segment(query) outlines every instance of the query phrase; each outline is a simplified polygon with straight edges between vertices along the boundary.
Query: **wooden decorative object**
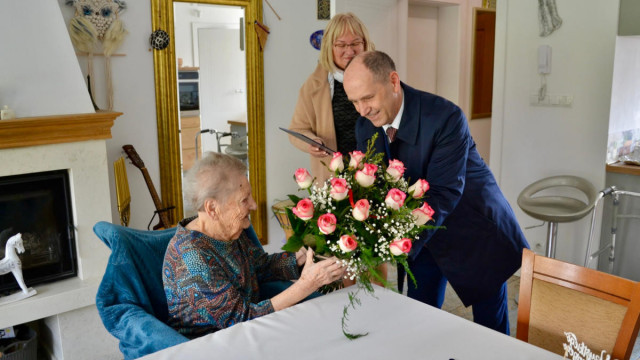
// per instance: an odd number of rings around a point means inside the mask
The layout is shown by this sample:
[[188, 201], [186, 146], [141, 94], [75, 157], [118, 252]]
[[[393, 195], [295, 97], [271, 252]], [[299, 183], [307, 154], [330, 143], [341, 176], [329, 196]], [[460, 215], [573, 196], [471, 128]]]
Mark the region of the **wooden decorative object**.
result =
[[72, 142], [88, 140], [107, 139], [111, 138], [111, 128], [116, 117], [121, 116], [122, 112], [104, 111], [98, 111], [94, 113], [29, 117], [0, 121], [0, 149]]
[[155, 207], [160, 220], [158, 224], [153, 227], [153, 230], [163, 229], [167, 229], [171, 227], [172, 223], [168, 215], [168, 211], [173, 209], [173, 206], [165, 207], [160, 199], [146, 167], [144, 163], [133, 146], [131, 145], [123, 145], [123, 149], [135, 167], [141, 170]]
[[131, 199], [129, 185], [124, 158], [121, 157], [114, 162], [114, 173], [116, 190], [117, 206], [120, 217], [120, 222], [122, 226], [128, 226], [130, 219], [130, 207]]
[[330, 18], [330, 0], [317, 0], [317, 19], [320, 20], [329, 20]]

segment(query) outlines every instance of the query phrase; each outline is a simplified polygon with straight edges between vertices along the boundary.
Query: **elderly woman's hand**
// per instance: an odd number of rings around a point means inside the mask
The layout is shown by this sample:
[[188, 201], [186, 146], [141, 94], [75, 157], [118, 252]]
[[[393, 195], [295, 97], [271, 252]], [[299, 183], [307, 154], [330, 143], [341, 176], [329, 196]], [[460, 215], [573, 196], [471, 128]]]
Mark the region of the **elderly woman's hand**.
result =
[[307, 283], [315, 290], [321, 286], [328, 284], [341, 279], [344, 275], [346, 268], [340, 263], [336, 257], [329, 258], [316, 263], [313, 262], [313, 250], [310, 249], [306, 251], [306, 261], [300, 277], [300, 281]]
[[[341, 279], [344, 275], [346, 268], [334, 257], [315, 263], [313, 261], [313, 250], [309, 249], [301, 250], [295, 253], [299, 264], [302, 262], [304, 266], [299, 279], [291, 286], [271, 299], [272, 307], [277, 311], [293, 305], [299, 302], [322, 286]], [[304, 254], [304, 259], [302, 260], [297, 257]]]
[[307, 255], [307, 248], [303, 247], [302, 247], [295, 253], [296, 257], [296, 261], [298, 266], [301, 266], [305, 264], [306, 263]]

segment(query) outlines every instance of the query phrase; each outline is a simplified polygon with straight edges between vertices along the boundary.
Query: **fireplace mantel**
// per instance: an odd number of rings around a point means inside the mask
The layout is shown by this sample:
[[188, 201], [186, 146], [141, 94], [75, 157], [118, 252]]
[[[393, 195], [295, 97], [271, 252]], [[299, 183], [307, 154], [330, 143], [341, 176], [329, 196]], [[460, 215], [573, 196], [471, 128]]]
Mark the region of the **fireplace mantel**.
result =
[[122, 114], [121, 112], [107, 111], [97, 111], [96, 113], [74, 114], [19, 118], [0, 121], [0, 149], [62, 143], [111, 138], [111, 128], [116, 118]]

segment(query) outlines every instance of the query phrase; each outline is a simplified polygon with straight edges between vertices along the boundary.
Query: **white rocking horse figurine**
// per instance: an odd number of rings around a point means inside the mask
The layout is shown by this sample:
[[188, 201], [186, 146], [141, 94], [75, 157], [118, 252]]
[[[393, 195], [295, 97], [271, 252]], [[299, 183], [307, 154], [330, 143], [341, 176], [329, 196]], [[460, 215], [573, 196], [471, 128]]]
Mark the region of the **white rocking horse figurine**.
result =
[[0, 298], [0, 304], [6, 303], [32, 296], [36, 294], [36, 291], [32, 288], [27, 288], [23, 278], [21, 262], [17, 254], [25, 252], [21, 232], [8, 239], [5, 248], [5, 258], [0, 261], [0, 275], [8, 274], [10, 272], [12, 273], [22, 290], [22, 294], [19, 293], [8, 296], [4, 298]]

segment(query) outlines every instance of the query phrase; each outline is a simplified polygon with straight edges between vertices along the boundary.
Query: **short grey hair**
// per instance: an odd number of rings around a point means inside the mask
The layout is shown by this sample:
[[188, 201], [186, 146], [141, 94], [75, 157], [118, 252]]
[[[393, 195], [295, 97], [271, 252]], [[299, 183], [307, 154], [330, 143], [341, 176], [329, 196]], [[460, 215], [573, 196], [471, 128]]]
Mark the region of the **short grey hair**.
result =
[[205, 199], [212, 198], [224, 204], [232, 191], [236, 175], [246, 175], [247, 168], [243, 162], [232, 156], [220, 153], [210, 152], [206, 152], [202, 158], [196, 162], [187, 172], [183, 180], [183, 190], [185, 201], [190, 208], [197, 211], [203, 211]]

